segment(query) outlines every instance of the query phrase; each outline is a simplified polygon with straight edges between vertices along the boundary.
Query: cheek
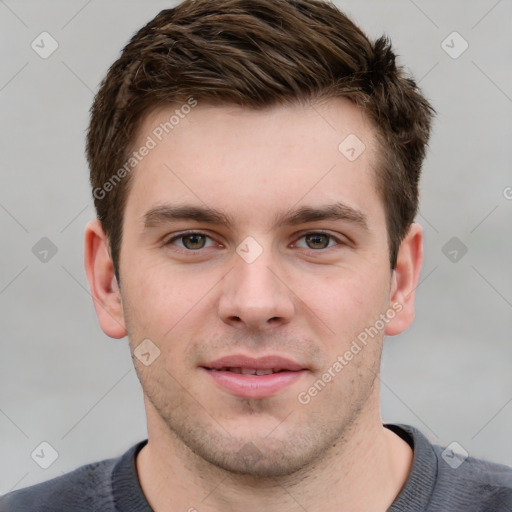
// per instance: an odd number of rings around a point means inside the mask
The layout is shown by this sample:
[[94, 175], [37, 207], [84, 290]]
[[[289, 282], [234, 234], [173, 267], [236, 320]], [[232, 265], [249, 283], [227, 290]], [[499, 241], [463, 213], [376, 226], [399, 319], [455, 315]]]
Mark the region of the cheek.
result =
[[350, 337], [357, 336], [362, 330], [375, 322], [387, 306], [387, 300], [389, 292], [385, 279], [369, 274], [366, 277], [359, 272], [345, 273], [336, 278], [331, 277], [321, 282], [312, 288], [304, 282], [306, 292], [302, 294], [305, 298], [304, 302], [309, 309], [315, 313], [317, 319], [328, 328], [328, 332], [337, 339], [346, 340]]
[[134, 270], [126, 280], [123, 289], [123, 304], [129, 332], [151, 338], [162, 339], [165, 335], [192, 307], [192, 301], [187, 299], [181, 287], [171, 280], [153, 271], [144, 272], [140, 270]]
[[219, 280], [219, 275], [208, 273], [190, 275], [190, 269], [186, 269], [187, 275], [174, 271], [165, 262], [145, 265], [141, 257], [137, 265], [131, 262], [133, 271], [126, 278], [126, 284], [123, 288], [123, 304], [128, 335], [133, 344], [145, 338], [153, 340], [166, 355], [171, 345], [174, 356], [191, 343], [189, 337], [201, 331], [201, 327], [212, 314], [215, 309], [215, 286]]

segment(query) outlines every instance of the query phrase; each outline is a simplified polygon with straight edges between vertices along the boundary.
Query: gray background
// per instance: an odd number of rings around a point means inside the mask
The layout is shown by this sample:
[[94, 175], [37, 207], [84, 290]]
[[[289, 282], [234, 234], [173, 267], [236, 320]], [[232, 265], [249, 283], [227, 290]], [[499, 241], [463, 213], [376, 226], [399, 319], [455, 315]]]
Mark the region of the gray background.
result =
[[[0, 224], [2, 235], [0, 278], [1, 351], [0, 364], [0, 493], [48, 479], [95, 460], [116, 456], [146, 435], [142, 395], [125, 340], [113, 340], [104, 335], [98, 325], [83, 266], [83, 232], [86, 222], [94, 217], [83, 144], [89, 109], [98, 84], [132, 33], [162, 9], [176, 5], [172, 1], [82, 0], [42, 1], [0, 0], [1, 66], [0, 70], [1, 150]], [[422, 181], [421, 222], [426, 232], [426, 256], [417, 298], [416, 323], [405, 333], [385, 341], [382, 380], [383, 420], [417, 425], [435, 443], [446, 445], [455, 440], [472, 455], [512, 465], [511, 427], [512, 423], [512, 314], [512, 220], [512, 157], [512, 37], [510, 33], [512, 6], [511, 0], [441, 1], [337, 1], [373, 38], [387, 32], [394, 41], [395, 48], [439, 112]], [[42, 31], [48, 31], [60, 46], [48, 59], [42, 59], [30, 46]], [[43, 440], [53, 446], [60, 456], [48, 469], [42, 469], [30, 456]], [[58, 252], [41, 262], [32, 248], [45, 236], [52, 241]], [[453, 236], [460, 239], [456, 262], [450, 247], [442, 249]], [[450, 33], [457, 31], [470, 47], [456, 59], [464, 42]], [[461, 243], [469, 250], [462, 258]]]

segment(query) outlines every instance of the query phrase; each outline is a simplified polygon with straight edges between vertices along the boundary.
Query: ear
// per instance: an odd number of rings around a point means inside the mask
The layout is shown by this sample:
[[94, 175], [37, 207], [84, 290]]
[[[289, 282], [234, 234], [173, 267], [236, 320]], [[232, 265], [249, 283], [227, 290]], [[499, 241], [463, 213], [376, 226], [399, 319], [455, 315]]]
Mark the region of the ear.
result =
[[407, 234], [401, 243], [398, 254], [397, 264], [393, 272], [391, 286], [390, 299], [392, 308], [397, 314], [386, 324], [385, 335], [395, 335], [404, 331], [412, 324], [414, 317], [414, 310], [415, 290], [418, 285], [419, 277], [423, 261], [423, 229], [419, 224], [413, 223], [410, 227]]
[[121, 296], [115, 276], [113, 264], [110, 254], [108, 239], [104, 232], [100, 221], [96, 219], [88, 223], [85, 229], [85, 268], [95, 308], [101, 328], [110, 338], [121, 338], [127, 335], [125, 324]]

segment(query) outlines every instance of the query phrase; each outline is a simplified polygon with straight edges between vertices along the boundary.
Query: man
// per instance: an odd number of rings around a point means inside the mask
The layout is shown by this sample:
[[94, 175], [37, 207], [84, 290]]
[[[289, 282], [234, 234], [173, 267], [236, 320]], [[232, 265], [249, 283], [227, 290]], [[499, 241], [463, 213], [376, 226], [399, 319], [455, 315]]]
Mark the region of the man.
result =
[[384, 335], [400, 334], [413, 322], [415, 293], [422, 262], [423, 230], [414, 221], [418, 203], [418, 183], [434, 109], [398, 67], [387, 39], [372, 42], [331, 3], [311, 0], [187, 0], [176, 8], [162, 12], [135, 35], [106, 75], [93, 105], [87, 147], [97, 218], [86, 226], [85, 265], [100, 325], [111, 338], [128, 336], [134, 363], [144, 391], [148, 437], [120, 457], [84, 466], [67, 475], [7, 495], [0, 502], [1, 511], [185, 511], [294, 510], [367, 512], [512, 510], [512, 469], [469, 457], [460, 464], [447, 464], [441, 447], [431, 445], [421, 432], [407, 425], [382, 425], [379, 402], [379, 368]]

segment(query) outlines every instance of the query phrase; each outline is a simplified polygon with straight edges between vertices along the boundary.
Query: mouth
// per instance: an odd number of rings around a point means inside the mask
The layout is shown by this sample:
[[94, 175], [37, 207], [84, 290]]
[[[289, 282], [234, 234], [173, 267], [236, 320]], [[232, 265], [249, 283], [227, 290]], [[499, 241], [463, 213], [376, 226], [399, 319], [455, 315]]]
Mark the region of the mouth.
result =
[[212, 368], [204, 367], [208, 370], [215, 371], [222, 371], [246, 375], [259, 375], [257, 376], [279, 373], [288, 371], [292, 370], [280, 369], [262, 369], [250, 368], [234, 367]]
[[302, 365], [292, 360], [277, 356], [270, 356], [255, 358], [239, 355], [225, 357], [201, 366], [219, 387], [232, 395], [242, 398], [260, 399], [274, 396], [303, 377], [309, 370]]

